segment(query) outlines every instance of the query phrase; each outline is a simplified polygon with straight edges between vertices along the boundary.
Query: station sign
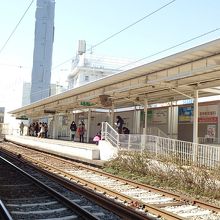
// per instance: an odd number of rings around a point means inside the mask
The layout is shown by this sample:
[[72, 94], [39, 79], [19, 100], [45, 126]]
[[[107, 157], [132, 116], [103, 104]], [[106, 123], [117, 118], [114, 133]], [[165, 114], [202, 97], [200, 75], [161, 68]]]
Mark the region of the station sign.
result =
[[16, 119], [21, 120], [28, 120], [27, 116], [23, 116], [25, 115], [17, 117], [16, 118]]
[[91, 106], [95, 105], [95, 103], [87, 102], [80, 102], [80, 105], [83, 106]]

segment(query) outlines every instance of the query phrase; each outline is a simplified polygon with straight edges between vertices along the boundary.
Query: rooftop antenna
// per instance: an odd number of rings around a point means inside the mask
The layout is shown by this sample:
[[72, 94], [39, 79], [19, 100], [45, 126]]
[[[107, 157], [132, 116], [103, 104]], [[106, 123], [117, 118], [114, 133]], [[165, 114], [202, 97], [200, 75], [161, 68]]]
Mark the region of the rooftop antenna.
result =
[[81, 55], [86, 52], [86, 41], [84, 40], [79, 40], [78, 43], [78, 55]]

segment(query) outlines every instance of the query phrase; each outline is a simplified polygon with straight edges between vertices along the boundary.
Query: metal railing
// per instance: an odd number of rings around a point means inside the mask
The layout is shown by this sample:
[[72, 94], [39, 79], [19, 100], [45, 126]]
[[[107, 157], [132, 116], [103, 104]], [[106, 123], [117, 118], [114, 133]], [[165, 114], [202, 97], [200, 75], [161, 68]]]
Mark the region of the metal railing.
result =
[[214, 145], [219, 144], [220, 146], [220, 138], [212, 137], [207, 137], [209, 136], [205, 137], [199, 137], [198, 140], [200, 144], [209, 144], [207, 145], [214, 144]]
[[157, 127], [147, 127], [147, 134], [158, 136], [168, 138], [169, 136], [167, 134]]
[[119, 135], [111, 125], [106, 122], [102, 122], [101, 133], [101, 139], [104, 140], [105, 140], [111, 143], [113, 147], [115, 147], [119, 148]]
[[128, 150], [137, 151], [141, 152], [146, 151], [155, 155], [156, 159], [158, 157], [170, 158], [174, 159], [183, 165], [189, 165], [193, 164], [201, 167], [201, 166], [213, 168], [220, 167], [220, 146], [214, 146], [183, 141], [151, 135], [133, 134], [119, 134], [106, 122], [102, 122], [102, 138], [109, 142], [115, 147], [121, 150]]

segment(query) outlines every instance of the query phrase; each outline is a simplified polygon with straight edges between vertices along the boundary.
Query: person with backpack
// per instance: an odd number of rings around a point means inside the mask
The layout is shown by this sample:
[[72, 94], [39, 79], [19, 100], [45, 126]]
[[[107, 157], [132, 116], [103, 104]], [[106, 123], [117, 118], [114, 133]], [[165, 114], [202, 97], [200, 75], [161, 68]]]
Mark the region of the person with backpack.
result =
[[85, 128], [84, 124], [79, 124], [79, 127], [77, 129], [77, 133], [79, 137], [81, 143], [82, 142], [83, 144], [84, 140]]
[[77, 128], [75, 121], [72, 121], [71, 125], [70, 126], [71, 138], [73, 142], [76, 134]]

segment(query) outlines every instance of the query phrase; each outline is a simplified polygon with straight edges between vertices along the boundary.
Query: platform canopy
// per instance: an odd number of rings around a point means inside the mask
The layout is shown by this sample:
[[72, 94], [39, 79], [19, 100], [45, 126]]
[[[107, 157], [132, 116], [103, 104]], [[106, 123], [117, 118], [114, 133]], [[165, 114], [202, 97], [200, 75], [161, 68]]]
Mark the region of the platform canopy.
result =
[[111, 109], [113, 104], [115, 108], [131, 107], [139, 105], [143, 106], [146, 98], [149, 104], [154, 104], [187, 99], [193, 99], [194, 91], [199, 90], [199, 97], [206, 97], [220, 94], [220, 38], [213, 41], [190, 49], [167, 57], [159, 60], [124, 71], [101, 79], [87, 84], [47, 98], [9, 112], [16, 117], [22, 116], [31, 118], [36, 117], [42, 117], [51, 114], [66, 112], [70, 112], [74, 110], [89, 108], [100, 108]]

